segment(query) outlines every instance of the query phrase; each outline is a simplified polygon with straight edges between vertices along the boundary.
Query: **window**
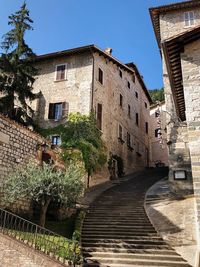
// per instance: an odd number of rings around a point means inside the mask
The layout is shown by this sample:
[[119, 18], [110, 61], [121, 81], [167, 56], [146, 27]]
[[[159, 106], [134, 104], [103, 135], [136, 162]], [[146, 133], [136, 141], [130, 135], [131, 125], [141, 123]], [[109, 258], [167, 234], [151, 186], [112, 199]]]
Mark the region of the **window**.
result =
[[185, 26], [190, 26], [194, 25], [195, 21], [194, 16], [194, 12], [192, 11], [188, 11], [190, 12], [185, 12], [184, 15]]
[[135, 84], [135, 74], [134, 75], [133, 73], [132, 80]]
[[98, 102], [97, 107], [97, 125], [100, 130], [102, 130], [102, 104], [99, 104]]
[[68, 65], [64, 64], [61, 64], [63, 65], [57, 65], [56, 68], [56, 76], [55, 80], [57, 81], [61, 81], [66, 79], [66, 66]]
[[58, 135], [54, 135], [56, 136], [52, 136], [52, 144], [55, 145], [61, 145], [61, 137]]
[[155, 117], [159, 117], [160, 113], [161, 112], [157, 111], [155, 113]]
[[148, 133], [148, 122], [145, 122], [145, 131], [147, 135]]
[[131, 114], [131, 108], [129, 104], [128, 106], [128, 114], [129, 118]]
[[123, 130], [121, 125], [119, 123], [118, 134], [118, 138], [122, 140], [123, 140]]
[[147, 103], [145, 101], [145, 108], [147, 108]]
[[136, 114], [136, 118], [135, 116], [136, 120], [136, 124], [138, 127], [139, 123], [139, 116], [137, 112]]
[[161, 134], [162, 136], [161, 130], [162, 129], [159, 128], [155, 129], [155, 137], [158, 138]]
[[57, 121], [63, 118], [63, 117], [67, 117], [69, 108], [69, 103], [65, 102], [61, 102], [57, 103], [50, 103], [49, 106], [49, 110], [48, 119], [52, 119], [56, 121]]
[[102, 85], [103, 83], [103, 72], [101, 68], [99, 68], [98, 75], [98, 80]]
[[120, 107], [124, 106], [123, 105], [123, 97], [120, 93]]
[[130, 90], [130, 82], [128, 80], [127, 85]]
[[131, 137], [128, 131], [127, 134], [127, 146], [130, 147], [131, 147]]
[[138, 100], [138, 92], [136, 90], [135, 95]]
[[119, 69], [119, 75], [122, 79], [122, 71], [123, 70]]

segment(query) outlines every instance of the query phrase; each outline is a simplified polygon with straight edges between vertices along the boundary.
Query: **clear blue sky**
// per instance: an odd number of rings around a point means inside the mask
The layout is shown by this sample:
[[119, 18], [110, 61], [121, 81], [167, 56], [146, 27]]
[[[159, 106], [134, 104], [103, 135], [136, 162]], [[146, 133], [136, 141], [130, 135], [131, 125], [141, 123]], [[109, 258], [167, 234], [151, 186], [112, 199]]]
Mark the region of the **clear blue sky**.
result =
[[[160, 88], [163, 86], [162, 79], [162, 71], [160, 55], [154, 34], [148, 10], [149, 7], [162, 5], [177, 2], [173, 0], [27, 0], [27, 5], [30, 12], [30, 16], [34, 21], [34, 31], [29, 32], [26, 37], [26, 41], [36, 54], [43, 54], [90, 44], [95, 44], [101, 48], [112, 47], [114, 56], [125, 63], [130, 62], [135, 62], [144, 78], [146, 84], [149, 89]], [[8, 16], [18, 10], [23, 2], [22, 0], [0, 0], [0, 37], [10, 29], [8, 25]]]

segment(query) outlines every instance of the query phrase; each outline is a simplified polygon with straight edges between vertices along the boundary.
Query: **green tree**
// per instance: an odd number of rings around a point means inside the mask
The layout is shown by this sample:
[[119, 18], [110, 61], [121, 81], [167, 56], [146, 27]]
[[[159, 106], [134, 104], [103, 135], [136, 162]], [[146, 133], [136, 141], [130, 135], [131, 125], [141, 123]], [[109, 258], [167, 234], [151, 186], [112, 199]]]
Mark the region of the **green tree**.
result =
[[33, 30], [31, 25], [33, 22], [29, 16], [29, 12], [26, 6], [25, 2], [21, 7], [19, 11], [9, 16], [9, 20], [8, 24], [12, 26], [12, 28], [8, 33], [3, 36], [3, 40], [1, 46], [3, 50], [0, 57], [0, 93], [2, 96], [0, 99], [0, 112], [1, 112], [10, 117], [23, 123], [30, 123], [32, 120], [33, 111], [28, 104], [28, 101], [32, 101], [38, 97], [38, 94], [34, 94], [32, 91], [33, 87], [33, 84], [35, 80], [34, 76], [37, 74], [37, 70], [32, 63], [35, 57], [35, 55], [32, 50], [26, 43], [24, 39], [25, 34], [27, 30]]
[[52, 129], [46, 129], [48, 130], [43, 129], [41, 133], [46, 136], [53, 134], [57, 134], [61, 135], [63, 152], [62, 150], [62, 158], [67, 162], [71, 157], [71, 151], [69, 154], [69, 149], [77, 149], [81, 151], [83, 162], [88, 175], [88, 182], [91, 174], [101, 168], [105, 164], [107, 160], [105, 147], [101, 138], [101, 133], [97, 127], [96, 119], [94, 114], [92, 112], [89, 116], [78, 113], [70, 113], [69, 116], [68, 121], [65, 125], [61, 125]]
[[44, 163], [42, 167], [35, 163], [31, 162], [25, 166], [20, 167], [10, 174], [6, 180], [4, 187], [5, 189], [5, 197], [6, 201], [13, 203], [18, 199], [21, 199], [29, 197], [40, 205], [40, 219], [39, 224], [44, 227], [46, 219], [46, 213], [49, 205], [51, 201], [56, 201], [62, 204], [70, 205], [76, 202], [76, 200], [81, 194], [83, 190], [83, 183], [82, 178], [84, 173], [82, 167], [74, 164], [69, 164], [65, 171], [55, 170], [53, 166]]
[[159, 89], [149, 90], [149, 93], [151, 97], [153, 102], [155, 103], [157, 101], [164, 101], [165, 97], [164, 99], [164, 88]]

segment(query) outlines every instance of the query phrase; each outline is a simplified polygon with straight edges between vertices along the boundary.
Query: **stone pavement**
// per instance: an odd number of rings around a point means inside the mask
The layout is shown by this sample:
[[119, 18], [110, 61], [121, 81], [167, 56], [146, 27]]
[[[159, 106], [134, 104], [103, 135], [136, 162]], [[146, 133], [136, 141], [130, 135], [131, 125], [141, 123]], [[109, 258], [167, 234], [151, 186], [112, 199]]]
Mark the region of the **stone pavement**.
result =
[[35, 264], [29, 257], [22, 254], [16, 250], [12, 248], [11, 248], [2, 242], [0, 238], [0, 267], [40, 267], [40, 265]]
[[146, 197], [146, 210], [149, 217], [154, 226], [159, 233], [163, 238], [166, 241], [186, 260], [191, 264], [189, 265], [195, 266], [196, 253], [197, 249], [196, 242], [196, 222], [194, 208], [195, 203], [193, 194], [188, 196], [182, 195], [172, 192], [170, 188], [170, 184], [167, 179], [163, 179], [151, 187], [148, 191]]

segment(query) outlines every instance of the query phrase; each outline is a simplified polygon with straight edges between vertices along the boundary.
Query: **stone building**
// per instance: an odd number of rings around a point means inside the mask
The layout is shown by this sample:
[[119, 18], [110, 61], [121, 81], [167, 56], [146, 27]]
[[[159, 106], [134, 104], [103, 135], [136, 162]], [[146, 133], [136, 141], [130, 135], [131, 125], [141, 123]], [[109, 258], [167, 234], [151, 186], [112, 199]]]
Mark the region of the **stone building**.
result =
[[[107, 147], [108, 155], [117, 155], [123, 158], [125, 166], [125, 172], [128, 173], [147, 167], [149, 163], [150, 138], [149, 136], [150, 106], [151, 100], [143, 80], [143, 79], [134, 63], [124, 64], [112, 56], [112, 49], [108, 49], [104, 51], [93, 45], [37, 56], [35, 64], [39, 70], [39, 74], [35, 82], [34, 87], [35, 92], [41, 91], [42, 95], [39, 101], [32, 103], [32, 107], [36, 112], [35, 118], [40, 126], [46, 128], [55, 126], [66, 121], [67, 114], [74, 112], [79, 112], [83, 114], [89, 114], [91, 110], [95, 111], [99, 128], [102, 133], [102, 137]], [[58, 145], [61, 141], [59, 136], [52, 136], [52, 142]], [[104, 176], [107, 180], [109, 175], [104, 173]], [[98, 181], [93, 182], [98, 184]]]
[[152, 166], [168, 166], [168, 150], [167, 146], [166, 121], [166, 110], [165, 101], [163, 101], [157, 103], [150, 106], [150, 118], [151, 118], [150, 122], [151, 140]]
[[200, 92], [199, 88], [200, 82], [200, 1], [195, 0], [191, 1], [186, 1], [149, 9], [151, 16], [155, 33], [163, 60], [163, 74], [167, 115], [167, 141], [169, 149], [169, 161], [170, 171], [169, 178], [176, 189], [186, 189], [193, 190], [196, 198], [197, 216], [198, 226], [200, 215]]

